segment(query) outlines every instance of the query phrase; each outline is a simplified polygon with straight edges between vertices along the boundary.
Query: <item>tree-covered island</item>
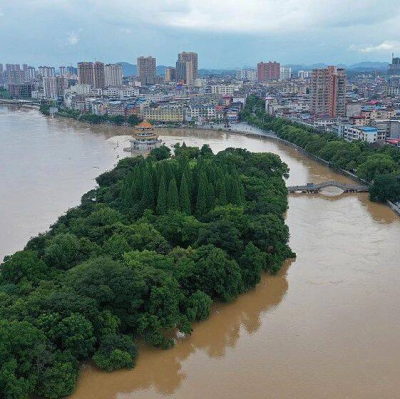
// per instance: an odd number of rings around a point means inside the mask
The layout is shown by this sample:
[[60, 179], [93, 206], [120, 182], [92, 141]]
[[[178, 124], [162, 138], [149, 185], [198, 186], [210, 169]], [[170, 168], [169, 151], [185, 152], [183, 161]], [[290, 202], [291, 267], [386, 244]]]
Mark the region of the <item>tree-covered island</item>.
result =
[[91, 360], [99, 368], [107, 371], [134, 367], [138, 340], [165, 350], [174, 344], [171, 333], [178, 330], [186, 334], [191, 334], [193, 322], [207, 319], [213, 301], [230, 301], [257, 284], [263, 272], [276, 273], [286, 258], [294, 256], [287, 244], [290, 235], [283, 216], [288, 206], [284, 177], [288, 175], [288, 169], [278, 156], [267, 153], [253, 153], [240, 149], [228, 149], [215, 155], [207, 145], [199, 148], [176, 146], [175, 157], [171, 159], [167, 148], [160, 148], [147, 158], [129, 158], [121, 160], [116, 168], [97, 177], [98, 187], [82, 196], [81, 205], [68, 211], [45, 233], [31, 239], [23, 250], [5, 258], [0, 267], [0, 397], [6, 399], [21, 399], [35, 396], [58, 399], [74, 392], [81, 362]]

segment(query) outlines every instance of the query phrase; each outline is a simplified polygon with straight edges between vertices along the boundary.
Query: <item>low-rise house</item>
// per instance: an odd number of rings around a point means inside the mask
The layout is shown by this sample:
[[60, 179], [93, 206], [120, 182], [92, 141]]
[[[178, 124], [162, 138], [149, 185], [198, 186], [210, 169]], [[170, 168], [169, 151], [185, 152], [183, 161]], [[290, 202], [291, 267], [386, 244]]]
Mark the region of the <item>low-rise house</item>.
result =
[[343, 133], [343, 137], [345, 140], [350, 142], [358, 140], [370, 143], [375, 143], [378, 139], [378, 133], [377, 128], [369, 126], [357, 126], [345, 125]]

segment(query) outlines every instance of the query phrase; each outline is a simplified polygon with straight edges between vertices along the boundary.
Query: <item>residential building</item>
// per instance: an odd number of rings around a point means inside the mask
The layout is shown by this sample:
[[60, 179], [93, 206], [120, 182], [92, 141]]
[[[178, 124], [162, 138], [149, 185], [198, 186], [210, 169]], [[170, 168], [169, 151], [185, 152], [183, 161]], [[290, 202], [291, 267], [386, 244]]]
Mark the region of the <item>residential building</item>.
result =
[[257, 71], [254, 69], [244, 69], [237, 71], [236, 76], [237, 79], [241, 79], [254, 82], [255, 81], [257, 80]]
[[348, 102], [346, 105], [346, 111], [345, 116], [348, 117], [360, 116], [362, 107], [361, 103], [355, 102]]
[[345, 140], [350, 142], [355, 141], [364, 141], [370, 143], [374, 143], [378, 141], [378, 132], [377, 128], [369, 126], [360, 126], [346, 125], [342, 125], [340, 129], [340, 134]]
[[370, 124], [370, 121], [378, 119], [391, 119], [395, 117], [396, 115], [396, 110], [392, 108], [390, 108], [379, 106], [374, 106], [368, 105], [362, 107], [360, 114], [366, 120], [366, 124]]
[[137, 58], [137, 64], [138, 76], [141, 83], [145, 85], [151, 85], [155, 84], [156, 80], [156, 60], [155, 58], [150, 56], [146, 57], [141, 56]]
[[121, 65], [117, 64], [106, 64], [104, 68], [105, 78], [105, 87], [116, 86], [120, 86], [122, 85], [123, 77], [123, 70]]
[[130, 86], [122, 86], [116, 87], [110, 86], [103, 90], [102, 93], [105, 96], [112, 98], [118, 98], [120, 99], [133, 97], [139, 95], [139, 88]]
[[25, 79], [26, 81], [30, 81], [36, 78], [36, 69], [34, 67], [30, 66], [28, 66], [27, 71], [25, 73]]
[[211, 94], [222, 95], [220, 96], [232, 95], [235, 93], [234, 92], [239, 90], [239, 86], [230, 84], [220, 84], [218, 85], [211, 85]]
[[44, 78], [45, 77], [54, 77], [56, 76], [55, 67], [43, 66], [39, 66], [38, 71], [39, 75]]
[[28, 99], [32, 98], [32, 92], [34, 89], [34, 85], [30, 83], [24, 83], [20, 84], [9, 84], [8, 87], [8, 91], [11, 96], [15, 98]]
[[282, 81], [286, 80], [290, 80], [291, 79], [292, 71], [290, 67], [281, 66], [280, 69], [280, 80]]
[[278, 107], [278, 102], [276, 98], [268, 96], [268, 97], [265, 98], [265, 112], [269, 115], [275, 115], [277, 107]]
[[398, 57], [394, 57], [392, 58], [392, 62], [389, 66], [388, 71], [388, 75], [393, 76], [400, 76], [400, 58]]
[[91, 90], [91, 86], [88, 84], [77, 84], [73, 86], [72, 86], [66, 90], [65, 89], [64, 95], [68, 93], [69, 93], [81, 96], [86, 96], [90, 94]]
[[190, 105], [186, 112], [186, 120], [189, 121], [214, 121], [216, 118], [216, 109], [215, 105], [207, 104], [201, 104], [197, 105]]
[[185, 83], [189, 85], [189, 86], [193, 86], [194, 80], [197, 79], [198, 75], [198, 54], [194, 52], [183, 52], [178, 54], [178, 62], [182, 62], [186, 63], [186, 70]]
[[310, 71], [301, 70], [299, 71], [298, 72], [298, 78], [302, 80], [304, 80], [310, 78], [311, 78], [312, 72]]
[[93, 87], [96, 88], [104, 88], [105, 86], [105, 67], [104, 63], [97, 61], [93, 64]]
[[311, 110], [312, 114], [321, 115], [327, 115], [331, 117], [344, 117], [346, 113], [346, 73], [344, 69], [330, 66], [325, 69], [314, 69], [312, 73], [311, 84]]
[[275, 61], [271, 62], [272, 61], [266, 62], [268, 63], [261, 62], [257, 64], [257, 77], [259, 82], [271, 81], [280, 79], [280, 63]]
[[376, 128], [378, 133], [378, 141], [384, 141], [388, 139], [400, 139], [400, 120], [396, 120], [382, 119], [380, 120], [379, 119], [371, 121], [371, 126]]
[[87, 84], [93, 86], [94, 84], [94, 74], [93, 63], [91, 62], [79, 62], [78, 65], [78, 83], [81, 84]]
[[184, 108], [180, 105], [160, 105], [158, 106], [144, 106], [141, 111], [142, 118], [147, 120], [159, 122], [169, 123], [182, 123], [184, 120]]
[[176, 69], [172, 67], [167, 67], [165, 70], [164, 80], [166, 83], [173, 82], [176, 80]]
[[176, 69], [175, 67], [176, 75], [176, 80], [179, 84], [181, 82], [185, 83], [186, 81], [186, 62], [177, 60], [179, 61], [176, 62]]
[[6, 70], [6, 80], [7, 84], [19, 85], [25, 82], [25, 74], [22, 70], [18, 69], [9, 69], [11, 70]]
[[58, 76], [54, 77], [44, 77], [43, 80], [44, 97], [48, 99], [53, 99], [55, 100], [64, 95], [64, 90], [68, 88], [67, 80], [62, 76]]
[[125, 104], [121, 101], [109, 101], [107, 110], [107, 114], [110, 116], [122, 115], [125, 116]]

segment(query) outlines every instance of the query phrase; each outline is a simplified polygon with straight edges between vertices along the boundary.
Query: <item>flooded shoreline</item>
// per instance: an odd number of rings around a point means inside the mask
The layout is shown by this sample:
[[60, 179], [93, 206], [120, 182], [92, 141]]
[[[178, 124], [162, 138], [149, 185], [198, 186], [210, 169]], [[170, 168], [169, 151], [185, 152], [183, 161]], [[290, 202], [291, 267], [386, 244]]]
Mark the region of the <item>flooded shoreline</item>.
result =
[[[209, 319], [195, 325], [192, 336], [178, 340], [174, 348], [166, 351], [142, 347], [135, 369], [107, 373], [85, 366], [81, 373], [77, 390], [70, 399], [212, 398], [297, 399], [322, 398], [393, 398], [398, 396], [400, 359], [397, 352], [400, 342], [400, 263], [400, 219], [386, 206], [370, 202], [367, 194], [326, 194], [313, 196], [299, 195], [290, 196], [286, 221], [290, 229], [290, 246], [297, 254], [297, 259], [286, 264], [277, 276], [264, 276], [256, 289], [243, 295], [232, 303], [216, 305]], [[78, 204], [81, 195], [95, 185], [94, 177], [115, 165], [129, 130], [125, 128], [84, 127], [74, 121], [45, 118], [36, 111], [0, 109], [0, 172], [2, 194], [0, 200], [0, 251], [2, 255], [20, 249], [29, 237], [45, 229], [70, 207]], [[289, 185], [335, 180], [347, 183], [349, 179], [306, 157], [294, 149], [270, 140], [215, 131], [161, 129], [159, 133], [168, 146], [184, 141], [189, 145], [209, 144], [215, 152], [231, 146], [245, 148], [251, 151], [267, 151], [277, 153], [290, 167]]]

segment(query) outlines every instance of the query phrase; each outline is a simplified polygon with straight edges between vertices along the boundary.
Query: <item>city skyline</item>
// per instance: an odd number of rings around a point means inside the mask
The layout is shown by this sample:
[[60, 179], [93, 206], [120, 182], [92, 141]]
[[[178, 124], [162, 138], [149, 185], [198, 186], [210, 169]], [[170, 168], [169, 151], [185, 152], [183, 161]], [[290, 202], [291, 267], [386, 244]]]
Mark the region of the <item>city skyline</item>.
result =
[[139, 5], [122, 0], [118, 0], [111, 6], [101, 0], [95, 3], [88, 1], [66, 0], [56, 3], [45, 0], [20, 0], [17, 4], [0, 0], [0, 34], [2, 38], [2, 59], [11, 62], [38, 65], [45, 60], [50, 65], [70, 65], [82, 60], [92, 61], [103, 60], [112, 63], [123, 61], [133, 63], [138, 56], [145, 54], [156, 57], [159, 65], [173, 66], [176, 61], [174, 55], [188, 49], [202, 55], [201, 68], [227, 69], [257, 64], [261, 59], [279, 59], [282, 64], [313, 64], [321, 62], [328, 64], [350, 64], [366, 61], [390, 61], [392, 51], [400, 54], [399, 25], [400, 6], [392, 1], [338, 1], [333, 5], [327, 0], [311, 5], [310, 1], [287, 0], [277, 3], [272, 0], [261, 2], [254, 0], [231, 4], [224, 1], [214, 4], [210, 0], [181, 2], [174, 0], [164, 4], [160, 1], [152, 0]]

